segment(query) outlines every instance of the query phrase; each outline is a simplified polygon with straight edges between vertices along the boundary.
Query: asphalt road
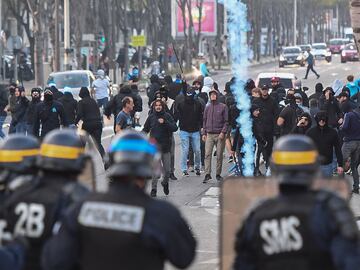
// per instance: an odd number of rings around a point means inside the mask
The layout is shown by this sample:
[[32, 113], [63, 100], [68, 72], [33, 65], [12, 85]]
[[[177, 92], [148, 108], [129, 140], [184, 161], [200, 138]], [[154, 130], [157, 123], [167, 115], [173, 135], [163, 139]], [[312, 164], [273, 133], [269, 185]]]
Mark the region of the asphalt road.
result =
[[[216, 181], [212, 180], [207, 184], [202, 183], [204, 175], [198, 177], [194, 173], [190, 173], [190, 177], [182, 178], [179, 164], [179, 160], [181, 155], [178, 133], [176, 133], [176, 171], [175, 173], [179, 180], [170, 182], [170, 193], [167, 197], [163, 193], [160, 183], [158, 189], [158, 198], [169, 201], [179, 207], [183, 214], [190, 224], [198, 241], [197, 254], [195, 262], [190, 268], [200, 270], [218, 269], [219, 257], [219, 206], [219, 185]], [[345, 82], [347, 75], [352, 74], [358, 77], [360, 68], [360, 62], [341, 64], [340, 57], [335, 55], [331, 64], [324, 61], [317, 61], [315, 69], [317, 70], [321, 77], [317, 80], [314, 74], [310, 75], [308, 80], [303, 80], [303, 86], [309, 87], [308, 95], [314, 93], [314, 87], [317, 82], [322, 82], [325, 87], [331, 85], [335, 79], [339, 79]], [[248, 68], [248, 77], [255, 80], [257, 75], [261, 72], [285, 72], [294, 73], [300, 80], [305, 76], [306, 67], [290, 66], [279, 69], [277, 62], [254, 66]], [[106, 189], [106, 179], [100, 157], [96, 151], [92, 151], [95, 161], [98, 187], [103, 190]], [[112, 121], [105, 120], [105, 126], [103, 131], [102, 140], [105, 150], [108, 146], [113, 135], [112, 126]], [[232, 76], [230, 70], [219, 71], [212, 77], [218, 83], [221, 90], [223, 90], [225, 84]], [[360, 196], [353, 197], [351, 202], [355, 213], [360, 216]], [[224, 160], [223, 176], [227, 175], [228, 171], [227, 156]], [[148, 110], [144, 108], [144, 111], [141, 116], [141, 123], [144, 123]], [[148, 101], [146, 97], [143, 92], [143, 103], [145, 108]], [[172, 267], [167, 265], [167, 269], [175, 269]]]

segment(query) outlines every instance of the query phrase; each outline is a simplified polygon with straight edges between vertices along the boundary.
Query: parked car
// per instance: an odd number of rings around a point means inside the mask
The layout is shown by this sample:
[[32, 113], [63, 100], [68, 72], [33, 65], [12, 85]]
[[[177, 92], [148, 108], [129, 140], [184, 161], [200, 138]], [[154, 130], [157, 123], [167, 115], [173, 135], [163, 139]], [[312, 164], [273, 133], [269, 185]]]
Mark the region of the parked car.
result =
[[294, 84], [297, 79], [297, 78], [294, 74], [290, 73], [282, 73], [273, 72], [269, 73], [262, 73], [258, 74], [257, 78], [255, 82], [256, 86], [259, 87], [263, 86], [264, 85], [269, 85], [267, 86], [271, 87], [271, 78], [276, 77], [280, 78], [280, 84], [287, 90], [291, 88], [294, 88], [295, 85]]
[[312, 53], [315, 59], [319, 60], [324, 59], [328, 62], [331, 62], [332, 60], [332, 56], [331, 52], [327, 47], [326, 43], [315, 43], [313, 44], [312, 45]]
[[347, 43], [347, 40], [345, 39], [341, 39], [337, 38], [335, 39], [331, 39], [329, 42], [329, 48], [332, 54], [339, 53], [341, 53]]
[[87, 87], [90, 89], [92, 83], [95, 79], [95, 78], [92, 72], [88, 70], [70, 70], [72, 71], [57, 72], [51, 73], [48, 78], [47, 83], [48, 84], [52, 82], [54, 82], [59, 91], [63, 92], [65, 87], [69, 87], [70, 88], [75, 99], [79, 99], [79, 92], [81, 87]]
[[296, 64], [302, 66], [306, 65], [305, 64], [305, 58], [300, 47], [296, 46], [292, 46], [294, 47], [284, 47], [279, 57], [279, 67], [284, 67], [285, 65]]
[[359, 54], [357, 50], [357, 48], [355, 44], [349, 44], [345, 46], [341, 53], [341, 63], [345, 63], [348, 61], [359, 61]]

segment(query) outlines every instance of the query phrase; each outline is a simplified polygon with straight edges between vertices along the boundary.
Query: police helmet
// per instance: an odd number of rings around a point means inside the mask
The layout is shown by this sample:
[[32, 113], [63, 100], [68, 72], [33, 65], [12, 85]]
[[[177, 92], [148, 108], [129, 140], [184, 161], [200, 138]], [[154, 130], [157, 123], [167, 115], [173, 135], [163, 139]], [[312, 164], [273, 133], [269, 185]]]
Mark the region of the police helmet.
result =
[[147, 138], [145, 134], [130, 130], [129, 131], [125, 131], [115, 137], [111, 143], [108, 154], [109, 170], [108, 168], [107, 174], [110, 178], [117, 177], [136, 177], [150, 179], [154, 174], [159, 163], [160, 157], [156, 144]]
[[58, 129], [50, 132], [46, 135], [41, 145], [39, 157], [37, 162], [39, 167], [45, 170], [63, 172], [79, 173], [83, 170], [86, 161], [88, 157], [85, 153], [85, 141], [77, 134], [75, 130], [69, 129], [64, 129], [60, 130]]
[[24, 134], [11, 134], [6, 138], [5, 138], [0, 147], [0, 167], [7, 170], [20, 173], [24, 173], [28, 172], [36, 167], [36, 160], [39, 153], [40, 143], [35, 137], [31, 136], [27, 136]]
[[319, 165], [318, 160], [318, 153], [314, 144], [310, 138], [304, 135], [287, 135], [280, 138], [275, 144], [271, 159], [272, 171], [278, 175], [288, 175], [289, 177], [282, 178], [280, 182], [282, 184], [307, 185], [310, 183], [311, 177], [296, 177], [302, 175], [314, 175], [317, 171]]

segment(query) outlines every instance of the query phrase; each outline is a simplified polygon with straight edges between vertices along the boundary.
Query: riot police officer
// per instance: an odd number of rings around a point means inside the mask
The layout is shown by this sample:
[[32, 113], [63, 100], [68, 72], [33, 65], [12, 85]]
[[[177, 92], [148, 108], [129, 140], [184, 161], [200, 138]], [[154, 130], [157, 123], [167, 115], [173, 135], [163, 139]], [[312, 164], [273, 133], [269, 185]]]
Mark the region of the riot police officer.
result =
[[237, 235], [235, 248], [236, 254], [234, 269], [251, 270], [264, 269], [268, 270], [277, 269], [309, 270], [316, 269], [341, 269], [352, 270], [359, 269], [360, 257], [359, 233], [352, 213], [345, 201], [333, 193], [325, 190], [311, 191], [310, 187], [318, 170], [318, 154], [311, 139], [302, 135], [288, 135], [279, 139], [275, 145], [272, 157], [272, 163], [273, 169], [279, 181], [279, 188], [280, 194], [276, 197], [262, 201], [250, 212]]
[[73, 130], [67, 129], [52, 131], [46, 135], [40, 148], [40, 152], [37, 160], [37, 164], [41, 171], [41, 175], [33, 181], [29, 185], [25, 185], [16, 191], [7, 199], [5, 204], [6, 212], [6, 219], [9, 229], [15, 237], [19, 235], [25, 237], [29, 242], [29, 249], [27, 253], [24, 268], [28, 270], [40, 269], [40, 256], [43, 244], [51, 235], [56, 228], [56, 223], [67, 207], [73, 203], [83, 198], [88, 192], [87, 188], [77, 183], [77, 177], [81, 172], [88, 157], [85, 153], [85, 145], [82, 139]]
[[36, 138], [32, 136], [27, 136], [23, 134], [10, 134], [2, 143], [0, 146], [0, 168], [2, 171], [0, 175], [0, 187], [1, 185], [0, 201], [3, 202], [10, 193], [24, 184], [32, 180], [38, 171], [36, 164], [36, 160], [39, 153], [40, 144]]
[[164, 269], [164, 261], [169, 261], [178, 268], [184, 268], [190, 265], [194, 258], [196, 242], [186, 222], [175, 207], [167, 202], [153, 199], [145, 193], [146, 180], [151, 179], [155, 165], [159, 163], [160, 155], [155, 145], [144, 134], [133, 131], [125, 131], [115, 137], [110, 146], [109, 154], [110, 164], [107, 175], [110, 179], [109, 192], [102, 194], [92, 194], [83, 202], [76, 205], [66, 214], [58, 234], [51, 239], [44, 248], [43, 259], [43, 269], [51, 270], [60, 269], [72, 269], [78, 262], [81, 269], [93, 270], [98, 269], [125, 269], [129, 270], [148, 269]]

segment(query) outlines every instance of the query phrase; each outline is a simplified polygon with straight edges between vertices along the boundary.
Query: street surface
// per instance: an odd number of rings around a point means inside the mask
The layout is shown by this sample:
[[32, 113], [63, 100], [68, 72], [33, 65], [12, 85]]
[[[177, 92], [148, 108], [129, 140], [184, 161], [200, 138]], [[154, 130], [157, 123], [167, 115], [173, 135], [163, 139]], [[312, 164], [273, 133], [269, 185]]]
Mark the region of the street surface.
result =
[[[158, 198], [169, 201], [179, 207], [182, 213], [190, 223], [198, 242], [196, 262], [189, 269], [203, 270], [218, 269], [219, 257], [218, 251], [219, 249], [219, 184], [215, 181], [215, 174], [208, 184], [202, 184], [204, 175], [196, 176], [195, 173], [190, 173], [190, 177], [182, 178], [179, 163], [181, 152], [178, 133], [176, 133], [176, 167], [175, 175], [178, 177], [178, 181], [170, 181], [170, 195], [164, 196], [160, 182], [158, 188]], [[357, 78], [359, 76], [360, 62], [350, 62], [345, 64], [341, 64], [339, 55], [333, 55], [333, 62], [317, 61], [315, 68], [321, 77], [317, 80], [314, 74], [310, 73], [308, 81], [301, 79], [305, 76], [306, 67], [290, 66], [279, 69], [277, 62], [254, 66], [250, 67], [248, 71], [248, 77], [255, 80], [257, 75], [261, 72], [281, 72], [294, 73], [298, 79], [302, 80], [302, 85], [309, 87], [308, 95], [313, 94], [316, 82], [322, 82], [324, 87], [331, 86], [334, 79], [339, 79], [345, 82], [347, 75], [352, 74]], [[223, 92], [225, 83], [232, 77], [230, 69], [229, 70], [217, 71], [213, 78], [219, 85], [219, 89]], [[100, 156], [96, 153], [96, 162], [98, 186], [103, 190], [106, 186], [106, 181]], [[112, 121], [105, 120], [105, 126], [103, 131], [102, 140], [105, 150], [108, 146], [113, 135]], [[351, 201], [352, 206], [356, 215], [360, 217], [360, 195], [354, 195]], [[142, 93], [144, 108], [141, 118], [141, 123], [143, 124], [148, 113], [147, 102], [147, 98], [144, 92]], [[226, 176], [228, 172], [228, 153], [224, 159], [223, 176]], [[166, 269], [175, 269], [168, 265]]]

